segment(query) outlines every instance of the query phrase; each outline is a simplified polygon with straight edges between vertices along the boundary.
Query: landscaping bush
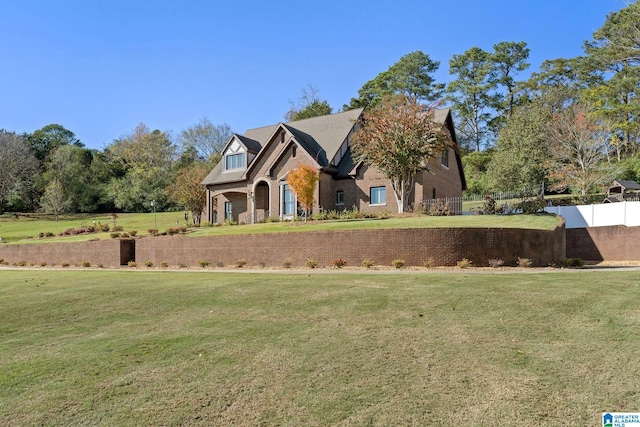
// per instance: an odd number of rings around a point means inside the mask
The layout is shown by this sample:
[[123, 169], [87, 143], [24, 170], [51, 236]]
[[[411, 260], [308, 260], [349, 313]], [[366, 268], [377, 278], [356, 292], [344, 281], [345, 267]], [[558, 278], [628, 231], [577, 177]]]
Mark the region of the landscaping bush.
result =
[[162, 268], [166, 268], [168, 267], [168, 263], [163, 261], [163, 262], [160, 263], [160, 265]]
[[340, 258], [338, 258], [333, 261], [333, 266], [336, 268], [341, 268], [347, 265], [347, 263], [344, 259]]
[[122, 226], [117, 225], [113, 226], [111, 230], [115, 232], [120, 232], [124, 231], [124, 230], [123, 226]]
[[306, 261], [306, 266], [313, 269], [317, 267], [318, 265], [318, 264], [317, 260], [313, 259], [311, 259]]
[[237, 261], [236, 260], [235, 267], [237, 268], [241, 268], [245, 266], [246, 265], [246, 261], [242, 259], [241, 259]]
[[403, 259], [394, 259], [391, 264], [393, 264], [391, 265], [397, 269], [400, 269], [404, 267], [405, 265], [405, 260]]
[[111, 234], [110, 232], [110, 237], [113, 238], [118, 238], [120, 237], [120, 233], [118, 232], [112, 232]]
[[463, 269], [473, 267], [473, 263], [469, 260], [465, 258], [462, 259], [457, 262], [457, 267]]
[[129, 266], [127, 267], [135, 268], [137, 267], [137, 263], [134, 261], [129, 261], [127, 265]]
[[87, 267], [91, 267], [91, 263], [88, 261], [82, 261], [81, 264], [81, 266], [87, 268]]
[[[39, 266], [44, 267], [48, 265], [46, 261], [45, 263], [44, 261], [39, 264], [41, 265]], [[1, 261], [0, 263], [1, 265]]]
[[490, 259], [489, 258], [488, 263], [490, 266], [491, 267], [496, 268], [500, 267], [504, 265], [504, 261], [501, 259]]
[[71, 265], [67, 262], [64, 261], [60, 263], [61, 267], [66, 268], [70, 266]]
[[144, 265], [149, 268], [153, 267], [153, 265], [154, 265], [152, 261], [148, 260], [144, 262]]
[[366, 259], [362, 261], [362, 266], [368, 269], [372, 267], [374, 264], [374, 262], [370, 260]]
[[450, 216], [455, 215], [455, 212], [450, 208], [449, 203], [441, 200], [436, 200], [436, 202], [431, 205], [427, 213], [431, 216]]
[[532, 260], [528, 258], [523, 258], [519, 257], [517, 263], [518, 267], [525, 268], [531, 267], [532, 263]]
[[285, 269], [289, 269], [291, 267], [292, 263], [289, 261], [285, 261], [283, 264], [283, 266]]
[[565, 259], [558, 260], [556, 263], [556, 267], [565, 268], [577, 267], [581, 267], [584, 266], [584, 262], [585, 261], [580, 258], [563, 258]]
[[26, 266], [26, 262], [24, 261], [20, 261], [16, 264], [19, 266]]
[[137, 234], [137, 230], [132, 230], [129, 232], [130, 236], [135, 237]]
[[437, 266], [435, 260], [431, 257], [430, 257], [424, 262], [423, 266], [428, 268], [432, 268]]
[[210, 263], [209, 261], [205, 260], [198, 260], [198, 265], [203, 268], [207, 267]]

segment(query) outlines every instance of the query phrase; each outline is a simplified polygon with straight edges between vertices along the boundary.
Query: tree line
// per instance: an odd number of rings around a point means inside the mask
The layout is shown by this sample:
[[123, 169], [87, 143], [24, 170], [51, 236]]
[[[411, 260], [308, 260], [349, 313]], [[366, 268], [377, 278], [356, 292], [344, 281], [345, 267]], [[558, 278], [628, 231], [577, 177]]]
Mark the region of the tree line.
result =
[[[617, 12], [609, 14], [603, 24], [584, 45], [584, 56], [547, 60], [525, 80], [519, 76], [530, 67], [527, 42], [506, 41], [495, 44], [490, 51], [475, 46], [449, 60], [450, 82], [438, 83], [433, 76], [441, 65], [421, 51], [411, 52], [366, 83], [342, 110], [364, 107], [370, 113], [397, 100], [421, 105], [424, 110], [447, 106], [452, 109], [469, 192], [478, 194], [543, 186], [550, 190], [572, 190], [583, 199], [615, 178], [639, 180], [640, 175], [640, 3], [633, 2]], [[89, 149], [69, 130], [58, 124], [51, 124], [28, 134], [0, 130], [0, 211], [44, 211], [57, 214], [67, 212], [150, 211], [152, 199], [159, 210], [186, 209], [196, 212], [204, 206], [204, 189], [199, 183], [220, 158], [221, 151], [231, 135], [230, 126], [203, 119], [174, 136], [171, 132], [152, 130], [141, 124], [129, 134], [112, 142], [102, 150]], [[332, 113], [333, 109], [327, 101], [320, 99], [317, 89], [310, 84], [284, 115], [285, 120], [291, 121]]]
[[152, 210], [152, 200], [158, 210], [188, 209], [194, 212], [194, 221], [198, 222], [200, 213], [204, 207], [204, 187], [199, 183], [219, 160], [221, 151], [232, 134], [228, 124], [213, 124], [207, 119], [202, 119], [173, 138], [171, 132], [150, 129], [141, 123], [131, 133], [113, 141], [102, 150], [86, 148], [73, 132], [58, 124], [50, 124], [31, 133], [18, 134], [0, 129], [0, 211], [25, 212], [41, 211], [57, 215], [69, 212], [147, 212]]

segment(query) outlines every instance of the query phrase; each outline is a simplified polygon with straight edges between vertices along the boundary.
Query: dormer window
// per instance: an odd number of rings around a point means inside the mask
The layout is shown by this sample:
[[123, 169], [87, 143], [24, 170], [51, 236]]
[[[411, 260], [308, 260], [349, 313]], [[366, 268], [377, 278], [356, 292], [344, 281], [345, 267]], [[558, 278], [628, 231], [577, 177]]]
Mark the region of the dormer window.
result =
[[244, 168], [244, 153], [239, 153], [235, 154], [230, 154], [225, 156], [225, 170], [239, 169]]
[[246, 161], [246, 150], [244, 146], [237, 141], [239, 140], [234, 140], [227, 148], [224, 154], [224, 170], [229, 171], [247, 168]]

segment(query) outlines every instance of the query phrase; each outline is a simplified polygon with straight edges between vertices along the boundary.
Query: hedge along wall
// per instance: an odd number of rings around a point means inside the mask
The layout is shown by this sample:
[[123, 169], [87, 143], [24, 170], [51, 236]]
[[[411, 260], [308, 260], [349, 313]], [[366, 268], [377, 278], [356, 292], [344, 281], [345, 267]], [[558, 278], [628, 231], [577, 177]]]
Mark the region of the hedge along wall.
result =
[[84, 262], [90, 262], [93, 266], [102, 265], [106, 267], [114, 267], [122, 265], [135, 258], [135, 242], [131, 239], [113, 239], [108, 240], [62, 243], [53, 243], [10, 245], [0, 245], [0, 258], [11, 264], [22, 262], [39, 264], [46, 263], [53, 266], [65, 263], [72, 265], [80, 265]]
[[371, 260], [377, 265], [390, 265], [394, 259], [404, 259], [407, 265], [421, 266], [429, 259], [433, 260], [434, 265], [453, 266], [463, 258], [469, 259], [477, 266], [488, 266], [488, 259], [502, 259], [506, 265], [516, 265], [518, 257], [530, 258], [535, 266], [546, 266], [566, 256], [565, 228], [563, 224], [552, 230], [442, 228], [434, 229], [403, 229], [303, 232], [202, 237], [170, 236], [147, 237], [136, 240], [135, 258], [139, 266], [149, 260], [159, 266], [163, 261], [172, 266], [182, 264], [190, 266], [197, 266], [200, 260], [208, 261], [212, 266], [232, 266], [240, 260], [245, 260], [248, 266], [264, 265], [281, 267], [287, 261], [293, 266], [304, 266], [308, 260], [315, 259], [320, 266], [331, 266], [336, 258], [343, 258], [350, 266], [360, 266], [363, 260]]
[[640, 260], [640, 227], [630, 227], [620, 225], [616, 226], [610, 226], [583, 228], [567, 229], [567, 256], [581, 258], [585, 260], [602, 261], [602, 260], [613, 261], [636, 261]]

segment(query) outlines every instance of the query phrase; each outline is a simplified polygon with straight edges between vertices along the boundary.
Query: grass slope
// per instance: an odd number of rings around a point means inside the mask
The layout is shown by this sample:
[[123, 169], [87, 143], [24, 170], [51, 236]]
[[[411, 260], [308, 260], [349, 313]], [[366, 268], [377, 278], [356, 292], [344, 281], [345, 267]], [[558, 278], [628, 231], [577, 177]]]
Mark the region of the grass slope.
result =
[[602, 411], [633, 411], [640, 399], [640, 315], [640, 272], [586, 272], [490, 275], [456, 274], [376, 275], [318, 275], [97, 271], [14, 271], [0, 270], [0, 425], [466, 425], [573, 426], [598, 425]]
[[[240, 234], [315, 231], [396, 228], [427, 228], [446, 227], [551, 229], [561, 223], [557, 216], [541, 214], [542, 215], [501, 215], [440, 217], [426, 216], [403, 217], [397, 218], [324, 221], [266, 223], [236, 226], [206, 227], [194, 229], [190, 236], [226, 235]], [[49, 231], [55, 233], [84, 224], [90, 225], [93, 221], [112, 224], [109, 215], [98, 215], [94, 216], [83, 216], [65, 219], [57, 222], [49, 220], [22, 218], [17, 220], [12, 217], [0, 218], [0, 237], [4, 242], [21, 243], [41, 243], [65, 241], [83, 241], [95, 238], [110, 239], [109, 233], [101, 233], [60, 238], [38, 239], [31, 239], [40, 233]], [[139, 235], [147, 234], [147, 230], [154, 228], [154, 214], [119, 214], [117, 224], [123, 226], [125, 231], [137, 230]], [[181, 212], [157, 213], [156, 222], [160, 231], [184, 225], [184, 220]]]

